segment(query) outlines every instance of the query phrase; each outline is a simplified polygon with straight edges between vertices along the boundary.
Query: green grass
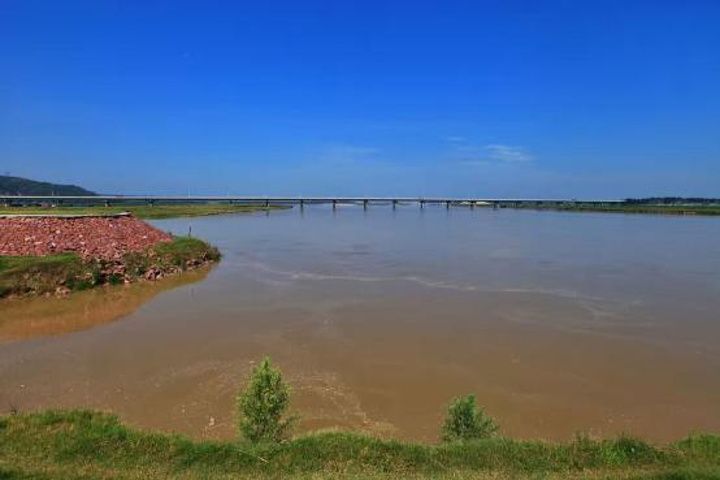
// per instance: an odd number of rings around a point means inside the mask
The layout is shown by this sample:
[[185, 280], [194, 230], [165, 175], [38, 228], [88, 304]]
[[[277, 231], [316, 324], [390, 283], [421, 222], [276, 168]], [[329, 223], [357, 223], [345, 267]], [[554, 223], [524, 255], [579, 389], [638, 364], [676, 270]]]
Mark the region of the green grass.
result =
[[124, 259], [128, 272], [135, 276], [142, 276], [151, 266], [166, 270], [177, 268], [184, 270], [189, 267], [210, 261], [214, 262], [220, 260], [221, 256], [217, 248], [213, 247], [201, 240], [189, 237], [175, 237], [173, 242], [159, 244], [144, 252], [133, 252], [126, 254]]
[[578, 212], [595, 212], [614, 213], [637, 214], [655, 214], [678, 215], [702, 215], [711, 216], [720, 215], [720, 205], [641, 205], [627, 204], [598, 206], [592, 205], [519, 205], [513, 208], [540, 210], [548, 210]]
[[157, 205], [153, 206], [143, 205], [126, 205], [106, 207], [102, 206], [78, 207], [0, 207], [0, 215], [10, 214], [79, 215], [101, 215], [116, 214], [124, 212], [130, 212], [136, 217], [146, 219], [159, 219], [227, 214], [242, 213], [247, 213], [277, 209], [283, 209], [289, 207], [273, 205], [266, 207], [262, 205], [201, 204], [178, 204], [176, 205]]
[[211, 247], [205, 242], [196, 238], [185, 236], [175, 236], [172, 242], [159, 244], [151, 248], [156, 254], [162, 257], [170, 257], [174, 259], [180, 259], [189, 260], [203, 256], [209, 255], [211, 260], [215, 261], [220, 259], [220, 255], [217, 249]]
[[[103, 275], [105, 264], [101, 261], [83, 261], [78, 255], [69, 253], [43, 256], [0, 257], [0, 298], [10, 295], [35, 295], [55, 292], [58, 287], [65, 287], [72, 291], [83, 290], [107, 283], [113, 284], [121, 283], [124, 279]], [[165, 272], [183, 270], [211, 261], [217, 261], [221, 258], [219, 251], [201, 240], [188, 237], [176, 237], [172, 242], [159, 244], [143, 252], [133, 252], [125, 255], [124, 263], [131, 278], [141, 278], [149, 269], [153, 267]]]
[[242, 442], [194, 441], [184, 436], [145, 432], [124, 427], [115, 416], [87, 411], [50, 411], [0, 418], [0, 479], [38, 478], [89, 479], [155, 479], [306, 478], [311, 479], [360, 478], [434, 478], [553, 479], [577, 478], [678, 479], [720, 479], [720, 436], [695, 436], [673, 444], [657, 446], [629, 437], [601, 440], [579, 438], [572, 442], [559, 444], [537, 441], [519, 441], [502, 438], [442, 445], [427, 445], [380, 439], [347, 432], [326, 432], [302, 436], [279, 445], [255, 445]]
[[68, 253], [45, 256], [0, 256], [0, 298], [12, 294], [21, 295], [31, 293], [41, 293], [54, 292], [59, 285], [73, 284], [73, 279], [83, 275], [88, 269], [80, 257], [75, 254]]

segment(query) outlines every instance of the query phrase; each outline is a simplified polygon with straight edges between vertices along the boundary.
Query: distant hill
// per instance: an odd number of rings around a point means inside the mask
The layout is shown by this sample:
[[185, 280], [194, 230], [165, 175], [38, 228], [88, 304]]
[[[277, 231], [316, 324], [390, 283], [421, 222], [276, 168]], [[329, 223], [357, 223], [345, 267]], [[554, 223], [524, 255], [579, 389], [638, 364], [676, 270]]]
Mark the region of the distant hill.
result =
[[5, 176], [0, 176], [0, 195], [34, 195], [77, 196], [92, 195], [96, 195], [95, 193], [74, 185], [62, 185], [45, 182], [36, 181], [19, 177]]

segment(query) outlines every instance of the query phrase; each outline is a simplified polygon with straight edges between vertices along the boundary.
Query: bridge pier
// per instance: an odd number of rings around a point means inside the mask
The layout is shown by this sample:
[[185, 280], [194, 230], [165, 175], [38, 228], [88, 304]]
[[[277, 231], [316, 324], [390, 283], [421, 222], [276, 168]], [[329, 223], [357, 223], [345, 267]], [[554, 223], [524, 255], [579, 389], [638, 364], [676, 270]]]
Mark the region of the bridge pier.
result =
[[337, 200], [333, 199], [332, 202], [332, 206], [333, 210], [336, 210], [337, 208]]
[[425, 202], [426, 201], [422, 199], [419, 201], [420, 209], [424, 209]]
[[397, 200], [392, 200], [392, 207], [394, 211], [397, 207]]
[[363, 200], [363, 209], [366, 210], [368, 209], [368, 200]]

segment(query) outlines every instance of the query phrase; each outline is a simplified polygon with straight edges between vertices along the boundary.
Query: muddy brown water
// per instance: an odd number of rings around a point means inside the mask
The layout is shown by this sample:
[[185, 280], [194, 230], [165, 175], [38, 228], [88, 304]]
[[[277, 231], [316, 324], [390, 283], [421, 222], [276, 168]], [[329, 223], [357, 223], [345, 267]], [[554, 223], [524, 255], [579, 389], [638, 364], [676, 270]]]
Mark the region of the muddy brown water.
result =
[[692, 431], [720, 431], [720, 219], [445, 208], [385, 207], [330, 209], [316, 206], [262, 215], [238, 215], [152, 222], [163, 229], [183, 234], [189, 230], [221, 247], [225, 258], [214, 270], [164, 282], [86, 292], [64, 299], [0, 302], [0, 412], [56, 407], [89, 407], [113, 411], [133, 426], [186, 433], [199, 438], [228, 438], [234, 436], [233, 399], [255, 361], [269, 353], [293, 385], [293, 408], [301, 417], [300, 430], [351, 428], [387, 436], [430, 441], [436, 440], [444, 406], [453, 396], [472, 392], [501, 423], [503, 434], [524, 438], [570, 439], [577, 431], [606, 436], [626, 431], [660, 441], [676, 439]]

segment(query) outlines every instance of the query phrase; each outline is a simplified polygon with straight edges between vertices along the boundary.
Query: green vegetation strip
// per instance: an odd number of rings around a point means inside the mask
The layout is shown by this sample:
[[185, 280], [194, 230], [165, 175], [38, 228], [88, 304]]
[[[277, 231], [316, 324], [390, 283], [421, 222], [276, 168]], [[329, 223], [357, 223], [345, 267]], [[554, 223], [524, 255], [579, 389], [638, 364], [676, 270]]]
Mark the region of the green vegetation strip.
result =
[[[60, 286], [70, 291], [85, 290], [99, 285], [123, 283], [124, 278], [110, 272], [113, 265], [102, 261], [85, 261], [76, 254], [69, 253], [45, 256], [0, 256], [0, 296], [54, 293]], [[150, 269], [165, 273], [185, 270], [204, 263], [220, 260], [220, 254], [217, 249], [198, 239], [187, 237], [177, 237], [171, 242], [157, 245], [144, 252], [127, 253], [121, 262], [128, 278], [133, 279], [143, 278]]]
[[127, 212], [132, 213], [135, 217], [145, 219], [159, 219], [215, 215], [253, 212], [289, 208], [284, 206], [272, 205], [268, 207], [261, 205], [199, 204], [180, 204], [176, 205], [156, 205], [152, 206], [144, 205], [99, 206], [73, 207], [0, 207], [0, 215], [112, 215]]
[[694, 206], [690, 205], [686, 206], [680, 205], [636, 205], [632, 204], [608, 205], [603, 206], [599, 205], [569, 205], [518, 205], [512, 208], [540, 210], [569, 211], [567, 212], [593, 212], [614, 213], [637, 214], [655, 214], [678, 215], [700, 215], [711, 216], [720, 215], [720, 205], [698, 205]]
[[424, 445], [379, 439], [351, 433], [327, 432], [300, 437], [280, 444], [207, 441], [193, 441], [183, 436], [144, 432], [124, 427], [115, 416], [89, 411], [48, 411], [0, 418], [0, 479], [50, 478], [77, 479], [153, 479], [306, 478], [320, 479], [329, 478], [534, 478], [720, 479], [720, 436], [696, 436], [662, 447], [653, 446], [641, 440], [624, 437], [608, 440], [593, 440], [583, 437], [564, 445], [537, 441], [518, 441], [501, 438], [437, 445]]

